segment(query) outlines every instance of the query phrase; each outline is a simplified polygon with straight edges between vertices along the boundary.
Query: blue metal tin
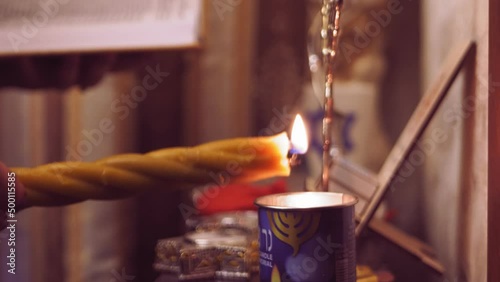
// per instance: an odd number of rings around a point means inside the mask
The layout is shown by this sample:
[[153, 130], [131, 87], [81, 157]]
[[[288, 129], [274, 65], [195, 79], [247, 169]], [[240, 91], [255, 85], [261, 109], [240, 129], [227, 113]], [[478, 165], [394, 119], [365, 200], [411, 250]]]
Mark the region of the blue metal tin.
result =
[[355, 221], [354, 206], [357, 202], [357, 198], [347, 194], [327, 192], [294, 192], [270, 195], [258, 198], [255, 203], [259, 208], [260, 282], [356, 282], [355, 234]]

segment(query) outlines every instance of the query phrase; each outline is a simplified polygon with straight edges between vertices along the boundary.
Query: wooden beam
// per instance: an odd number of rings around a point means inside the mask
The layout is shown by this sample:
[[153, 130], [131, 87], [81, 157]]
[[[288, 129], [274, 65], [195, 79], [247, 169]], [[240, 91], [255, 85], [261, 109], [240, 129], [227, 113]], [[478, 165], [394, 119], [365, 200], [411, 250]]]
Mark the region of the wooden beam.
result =
[[400, 247], [421, 260], [426, 265], [441, 275], [445, 273], [445, 266], [439, 261], [433, 248], [417, 238], [406, 233], [395, 226], [387, 222], [374, 218], [368, 223], [369, 228], [385, 238], [394, 244]]
[[[65, 239], [62, 243], [64, 244], [64, 260], [68, 262], [65, 266], [65, 272], [64, 281], [73, 282], [81, 282], [82, 272], [80, 254], [83, 249], [82, 242], [83, 231], [82, 227], [83, 225], [81, 205], [72, 205], [63, 208], [63, 219], [62, 228], [64, 233]], [[64, 109], [63, 115], [64, 117], [64, 130], [63, 143], [68, 145], [74, 148], [79, 140], [82, 128], [81, 111], [82, 110], [81, 91], [77, 88], [73, 88], [65, 93], [63, 105]]]
[[489, 0], [489, 78], [490, 78], [488, 87], [490, 92], [489, 101], [488, 117], [489, 123], [488, 142], [489, 146], [488, 151], [488, 157], [489, 163], [488, 182], [488, 281], [493, 282], [500, 281], [500, 226], [499, 222], [500, 210], [500, 115], [500, 90], [496, 82], [500, 82], [500, 19], [497, 14], [500, 9], [500, 2], [495, 0]]

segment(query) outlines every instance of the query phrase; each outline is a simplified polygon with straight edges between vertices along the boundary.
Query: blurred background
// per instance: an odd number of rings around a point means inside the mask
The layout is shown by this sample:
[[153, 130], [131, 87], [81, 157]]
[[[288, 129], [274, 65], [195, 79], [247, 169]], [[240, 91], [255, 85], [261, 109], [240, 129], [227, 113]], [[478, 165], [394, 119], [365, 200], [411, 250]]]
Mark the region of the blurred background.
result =
[[[313, 144], [306, 161], [308, 175], [318, 175], [318, 167], [322, 101], [315, 82], [319, 78], [312, 62], [321, 58], [315, 48], [319, 30], [314, 28], [321, 1], [249, 0], [202, 1], [202, 13], [197, 17], [201, 25], [199, 45], [190, 47], [134, 49], [61, 54], [4, 54], [0, 59], [0, 160], [9, 166], [32, 166], [80, 157], [87, 162], [123, 152], [147, 152], [158, 148], [193, 145], [222, 138], [263, 135], [266, 129], [289, 130], [293, 114], [303, 112], [309, 127]], [[423, 94], [437, 77], [443, 62], [453, 47], [466, 40], [476, 40], [476, 59], [468, 61], [453, 85], [430, 127], [442, 130], [447, 138], [438, 144], [434, 153], [425, 155], [418, 165], [403, 168], [405, 180], [390, 191], [384, 204], [383, 218], [434, 247], [438, 258], [446, 268], [446, 275], [442, 276], [428, 268], [417, 259], [376, 234], [369, 232], [358, 241], [358, 262], [392, 272], [398, 281], [486, 281], [487, 110], [488, 80], [487, 73], [488, 1], [372, 0], [352, 0], [345, 3], [336, 71], [335, 100], [338, 117], [336, 139], [346, 158], [377, 173]], [[119, 281], [115, 274], [124, 272], [136, 281], [154, 281], [158, 275], [152, 268], [156, 240], [183, 234], [184, 224], [178, 205], [187, 197], [185, 192], [148, 192], [132, 199], [106, 202], [91, 201], [60, 208], [32, 208], [19, 213], [17, 233], [17, 274], [12, 276], [6, 272], [6, 263], [0, 264], [0, 281]], [[158, 70], [169, 74], [158, 77], [156, 86], [137, 96], [136, 87], [144, 84], [144, 77]], [[96, 141], [93, 134], [103, 118], [111, 119], [116, 129]], [[9, 24], [8, 17], [0, 17], [0, 26]], [[6, 253], [7, 244], [0, 244], [2, 254]]]

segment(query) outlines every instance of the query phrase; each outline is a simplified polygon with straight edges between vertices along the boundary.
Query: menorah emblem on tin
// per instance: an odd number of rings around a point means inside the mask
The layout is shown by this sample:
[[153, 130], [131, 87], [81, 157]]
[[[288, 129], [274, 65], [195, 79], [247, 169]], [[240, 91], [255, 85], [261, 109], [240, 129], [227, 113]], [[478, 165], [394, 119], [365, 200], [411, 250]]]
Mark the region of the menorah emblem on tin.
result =
[[306, 213], [302, 212], [276, 212], [268, 211], [267, 214], [273, 234], [280, 240], [293, 248], [293, 257], [297, 254], [301, 245], [312, 237], [313, 237], [316, 232], [319, 225], [320, 217], [320, 213], [316, 213], [310, 212]]

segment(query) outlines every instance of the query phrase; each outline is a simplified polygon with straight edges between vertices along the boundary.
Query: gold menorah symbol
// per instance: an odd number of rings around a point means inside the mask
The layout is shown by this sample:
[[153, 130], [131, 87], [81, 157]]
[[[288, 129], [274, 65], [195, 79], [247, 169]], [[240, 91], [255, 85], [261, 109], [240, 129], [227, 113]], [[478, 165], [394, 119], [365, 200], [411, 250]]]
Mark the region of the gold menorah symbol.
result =
[[274, 212], [268, 211], [267, 214], [271, 227], [272, 232], [278, 239], [292, 247], [294, 251], [293, 256], [297, 254], [301, 245], [312, 237], [316, 232], [319, 225], [320, 217], [320, 213], [308, 212]]

